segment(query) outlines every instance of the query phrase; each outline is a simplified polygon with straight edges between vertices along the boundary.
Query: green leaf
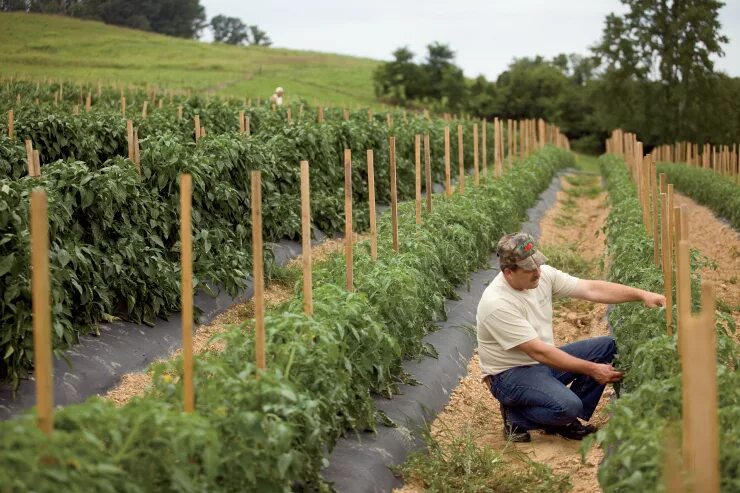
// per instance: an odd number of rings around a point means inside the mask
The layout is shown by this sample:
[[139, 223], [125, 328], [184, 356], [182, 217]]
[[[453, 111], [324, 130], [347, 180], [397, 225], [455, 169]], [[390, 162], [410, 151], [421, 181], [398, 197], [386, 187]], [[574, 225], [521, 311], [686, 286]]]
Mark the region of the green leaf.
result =
[[15, 253], [10, 254], [5, 256], [0, 259], [0, 276], [2, 276], [9, 272], [10, 272], [15, 260]]
[[60, 249], [57, 254], [57, 259], [59, 262], [61, 267], [66, 267], [67, 264], [71, 261], [71, 257], [69, 253], [64, 249]]

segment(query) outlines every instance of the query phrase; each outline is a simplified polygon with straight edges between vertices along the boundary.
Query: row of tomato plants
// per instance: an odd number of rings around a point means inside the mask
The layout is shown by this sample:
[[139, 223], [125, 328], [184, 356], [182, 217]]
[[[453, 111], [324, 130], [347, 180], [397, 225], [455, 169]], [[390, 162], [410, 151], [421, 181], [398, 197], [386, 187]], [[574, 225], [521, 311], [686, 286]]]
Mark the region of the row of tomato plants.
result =
[[[626, 372], [621, 388], [621, 397], [611, 406], [609, 424], [597, 433], [593, 441], [600, 444], [608, 452], [599, 470], [599, 480], [605, 492], [660, 491], [661, 486], [666, 426], [681, 420], [681, 370], [676, 337], [666, 335], [665, 311], [649, 309], [638, 303], [615, 305], [610, 312], [609, 319], [617, 340], [618, 354], [615, 364]], [[662, 272], [653, 262], [653, 245], [645, 230], [635, 189], [623, 160], [609, 154], [600, 158], [601, 171], [608, 184], [611, 208], [606, 227], [609, 261], [609, 280], [656, 292], [663, 292]], [[740, 452], [737, 447], [740, 440], [740, 376], [737, 370], [740, 359], [740, 352], [728, 332], [734, 332], [735, 325], [730, 314], [720, 309], [717, 313], [717, 345], [722, 491], [728, 492], [740, 490]], [[699, 276], [694, 272], [692, 282], [694, 308], [698, 308]], [[703, 261], [696, 252], [692, 252], [692, 270], [697, 270]]]
[[[117, 156], [98, 164], [64, 159], [45, 165], [40, 179], [0, 177], [0, 315], [0, 379], [11, 380], [15, 386], [26, 375], [32, 362], [28, 214], [28, 196], [32, 187], [40, 185], [48, 191], [50, 200], [52, 293], [55, 318], [54, 347], [62, 348], [75, 342], [80, 334], [92, 330], [95, 324], [112, 316], [150, 324], [178, 307], [179, 251], [177, 230], [178, 174], [185, 170], [194, 176], [195, 285], [204, 280], [234, 294], [246, 285], [246, 269], [250, 268], [251, 232], [249, 184], [249, 170], [262, 170], [264, 232], [268, 241], [300, 236], [300, 193], [299, 160], [308, 159], [311, 165], [312, 219], [314, 226], [328, 234], [343, 230], [343, 148], [363, 149], [353, 157], [354, 222], [360, 230], [368, 226], [368, 193], [365, 149], [374, 149], [377, 202], [390, 202], [388, 128], [378, 123], [337, 122], [321, 124], [305, 121], [283, 126], [275, 136], [249, 137], [236, 133], [208, 135], [196, 144], [188, 136], [167, 132], [150, 136], [141, 143], [141, 179], [131, 161]], [[410, 199], [414, 194], [413, 132], [438, 128], [437, 123], [419, 119], [397, 129], [398, 199]], [[432, 154], [436, 181], [444, 167], [442, 155]], [[19, 156], [22, 150], [17, 140], [11, 146]], [[11, 139], [1, 137], [0, 148]]]
[[[291, 106], [282, 106], [274, 111], [265, 104], [258, 106], [248, 106], [241, 100], [205, 99], [199, 96], [192, 96], [182, 101], [182, 118], [178, 117], [177, 105], [170, 105], [149, 110], [146, 119], [138, 112], [127, 110], [127, 117], [122, 117], [120, 109], [102, 105], [93, 107], [92, 111], [74, 114], [69, 106], [23, 104], [14, 108], [14, 139], [0, 141], [0, 162], [6, 161], [0, 171], [17, 178], [27, 173], [24, 142], [28, 138], [39, 152], [41, 165], [60, 159], [75, 159], [97, 165], [114, 156], [128, 154], [126, 119], [132, 119], [140, 140], [170, 132], [189, 140], [194, 140], [194, 116], [198, 115], [207, 135], [235, 133], [239, 130], [239, 112], [243, 111], [250, 121], [250, 133], [263, 140], [291, 133], [286, 111], [292, 110], [292, 123], [302, 122], [304, 126], [317, 120], [317, 108], [302, 108], [298, 101]], [[393, 129], [387, 129], [386, 114], [376, 114], [369, 120], [367, 109], [349, 111], [349, 122], [356, 133], [363, 133], [369, 137], [396, 135], [400, 154], [413, 147], [414, 134], [430, 133], [435, 173], [438, 179], [443, 177], [442, 161], [444, 153], [443, 131], [446, 124], [451, 127], [452, 163], [457, 161], [456, 125], [463, 125], [465, 132], [465, 159], [470, 167], [473, 158], [472, 137], [472, 122], [460, 120], [447, 122], [394, 112]], [[334, 108], [325, 110], [325, 123], [332, 132], [340, 136], [343, 119], [342, 108]], [[493, 131], [487, 133], [487, 154], [492, 155], [494, 141]], [[0, 122], [0, 134], [8, 135], [8, 122], [4, 118]], [[317, 142], [305, 142], [305, 146], [317, 147]]]
[[57, 411], [54, 432], [48, 438], [35, 428], [33, 413], [0, 424], [0, 484], [9, 491], [57, 491], [61, 488], [83, 491], [324, 491], [329, 489], [319, 475], [336, 440], [349, 431], [373, 430], [381, 418], [374, 406], [373, 395], [393, 395], [399, 382], [413, 380], [402, 371], [402, 359], [418, 357], [426, 351], [422, 338], [444, 314], [443, 300], [477, 268], [487, 265], [495, 242], [502, 234], [516, 229], [525, 212], [550, 181], [556, 169], [573, 164], [572, 154], [548, 147], [516, 165], [499, 180], [490, 179], [463, 195], [435, 198], [433, 212], [424, 216], [423, 225], [416, 225], [413, 204], [402, 204], [399, 210], [400, 254], [391, 249], [389, 216], [380, 218], [378, 261], [371, 260], [368, 243], [357, 244], [354, 256], [354, 293], [344, 290], [344, 259], [338, 254], [315, 266], [314, 316], [304, 315], [300, 279], [296, 282], [296, 297], [266, 315], [268, 369], [256, 376], [254, 340], [249, 321], [218, 336], [225, 344], [223, 351], [198, 354], [195, 364], [196, 412], [182, 414], [181, 360], [155, 365], [153, 387], [144, 395], [118, 408], [98, 397]]
[[672, 183], [678, 191], [688, 196], [697, 202], [708, 207], [721, 217], [726, 219], [740, 233], [740, 184], [734, 182], [732, 178], [724, 176], [709, 169], [700, 168], [678, 163], [660, 163], [657, 167], [657, 173], [666, 173], [668, 183]]

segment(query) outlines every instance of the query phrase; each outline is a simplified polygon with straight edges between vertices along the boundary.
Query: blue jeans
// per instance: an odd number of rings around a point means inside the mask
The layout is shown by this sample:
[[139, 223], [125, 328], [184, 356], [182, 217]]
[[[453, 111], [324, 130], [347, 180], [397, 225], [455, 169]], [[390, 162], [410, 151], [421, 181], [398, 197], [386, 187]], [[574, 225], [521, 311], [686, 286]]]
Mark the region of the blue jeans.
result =
[[[489, 378], [492, 395], [506, 408], [508, 422], [525, 430], [538, 429], [549, 426], [560, 426], [568, 424], [579, 418], [587, 421], [591, 418], [605, 387], [588, 376], [554, 369], [542, 364], [512, 368]], [[605, 336], [583, 340], [560, 347], [560, 349], [575, 357], [598, 363], [611, 363], [616, 352], [615, 340], [611, 337]]]

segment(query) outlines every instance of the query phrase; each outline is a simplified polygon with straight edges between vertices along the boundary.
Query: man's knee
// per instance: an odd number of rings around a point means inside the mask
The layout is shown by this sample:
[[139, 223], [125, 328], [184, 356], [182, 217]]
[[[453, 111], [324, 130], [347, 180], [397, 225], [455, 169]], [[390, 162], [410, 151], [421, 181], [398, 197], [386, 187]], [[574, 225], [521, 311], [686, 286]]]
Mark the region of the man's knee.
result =
[[560, 403], [560, 409], [557, 416], [564, 422], [561, 424], [566, 424], [573, 421], [583, 413], [583, 403], [577, 396], [573, 395], [573, 396], [565, 400]]

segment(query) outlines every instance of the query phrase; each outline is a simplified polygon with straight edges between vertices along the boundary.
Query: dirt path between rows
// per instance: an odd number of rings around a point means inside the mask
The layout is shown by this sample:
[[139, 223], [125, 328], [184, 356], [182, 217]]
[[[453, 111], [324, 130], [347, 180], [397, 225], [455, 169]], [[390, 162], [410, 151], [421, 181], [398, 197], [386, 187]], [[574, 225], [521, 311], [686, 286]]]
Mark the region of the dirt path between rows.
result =
[[[673, 195], [675, 205], [687, 207], [689, 227], [689, 241], [690, 247], [697, 250], [704, 256], [711, 260], [715, 265], [706, 267], [700, 271], [703, 280], [712, 280], [715, 284], [717, 298], [731, 309], [734, 322], [740, 327], [740, 232], [736, 231], [728, 224], [719, 220], [710, 209], [698, 204], [686, 196], [677, 193]], [[740, 332], [735, 332], [734, 338], [736, 342], [740, 343]]]
[[[591, 189], [591, 196], [574, 193], [574, 187], [567, 179], [561, 178], [563, 190], [558, 193], [558, 201], [542, 220], [540, 242], [544, 251], [554, 250], [573, 253], [590, 264], [587, 277], [600, 278], [601, 274], [597, 266], [605, 248], [605, 238], [601, 230], [608, 214], [606, 198], [598, 177], [590, 177], [578, 190]], [[451, 437], [466, 432], [482, 437], [480, 445], [488, 444], [495, 450], [503, 450], [506, 444], [502, 431], [503, 426], [498, 404], [482, 381], [478, 356], [474, 355], [468, 366], [468, 373], [453, 392], [449, 403], [432, 424], [432, 434], [443, 444]], [[583, 463], [579, 449], [582, 443], [534, 431], [531, 443], [512, 444], [517, 450], [525, 453], [535, 461], [546, 464], [556, 473], [567, 475], [573, 484], [573, 491], [581, 493], [601, 492], [597, 478], [597, 470], [604, 453], [598, 448], [592, 449]], [[577, 301], [568, 301], [554, 306], [553, 326], [556, 344], [561, 345], [578, 340], [608, 334], [605, 316], [607, 306]], [[601, 412], [613, 391], [609, 386], [590, 422], [601, 427], [608, 418]], [[399, 493], [414, 493], [424, 491], [423, 484], [412, 482], [395, 491]], [[551, 255], [550, 263], [555, 265], [554, 259]]]
[[[252, 318], [254, 306], [253, 299], [246, 302], [235, 304], [208, 324], [197, 327], [193, 339], [194, 353], [198, 354], [206, 350], [219, 351], [224, 349], [223, 342], [210, 343], [211, 339], [216, 335], [224, 332], [234, 325], [238, 325]], [[104, 397], [113, 401], [118, 405], [122, 405], [134, 397], [144, 395], [151, 386], [151, 375], [145, 371], [140, 373], [130, 373], [123, 376], [119, 384], [107, 392]], [[287, 286], [277, 283], [266, 286], [264, 293], [266, 309], [270, 309], [288, 300], [294, 295], [293, 286]], [[344, 251], [344, 240], [327, 240], [312, 248], [312, 263], [319, 262], [333, 253]], [[302, 266], [302, 255], [288, 262], [288, 266]], [[355, 234], [354, 243], [365, 240], [370, 236]], [[181, 351], [179, 350], [170, 355], [169, 360], [178, 357]]]

